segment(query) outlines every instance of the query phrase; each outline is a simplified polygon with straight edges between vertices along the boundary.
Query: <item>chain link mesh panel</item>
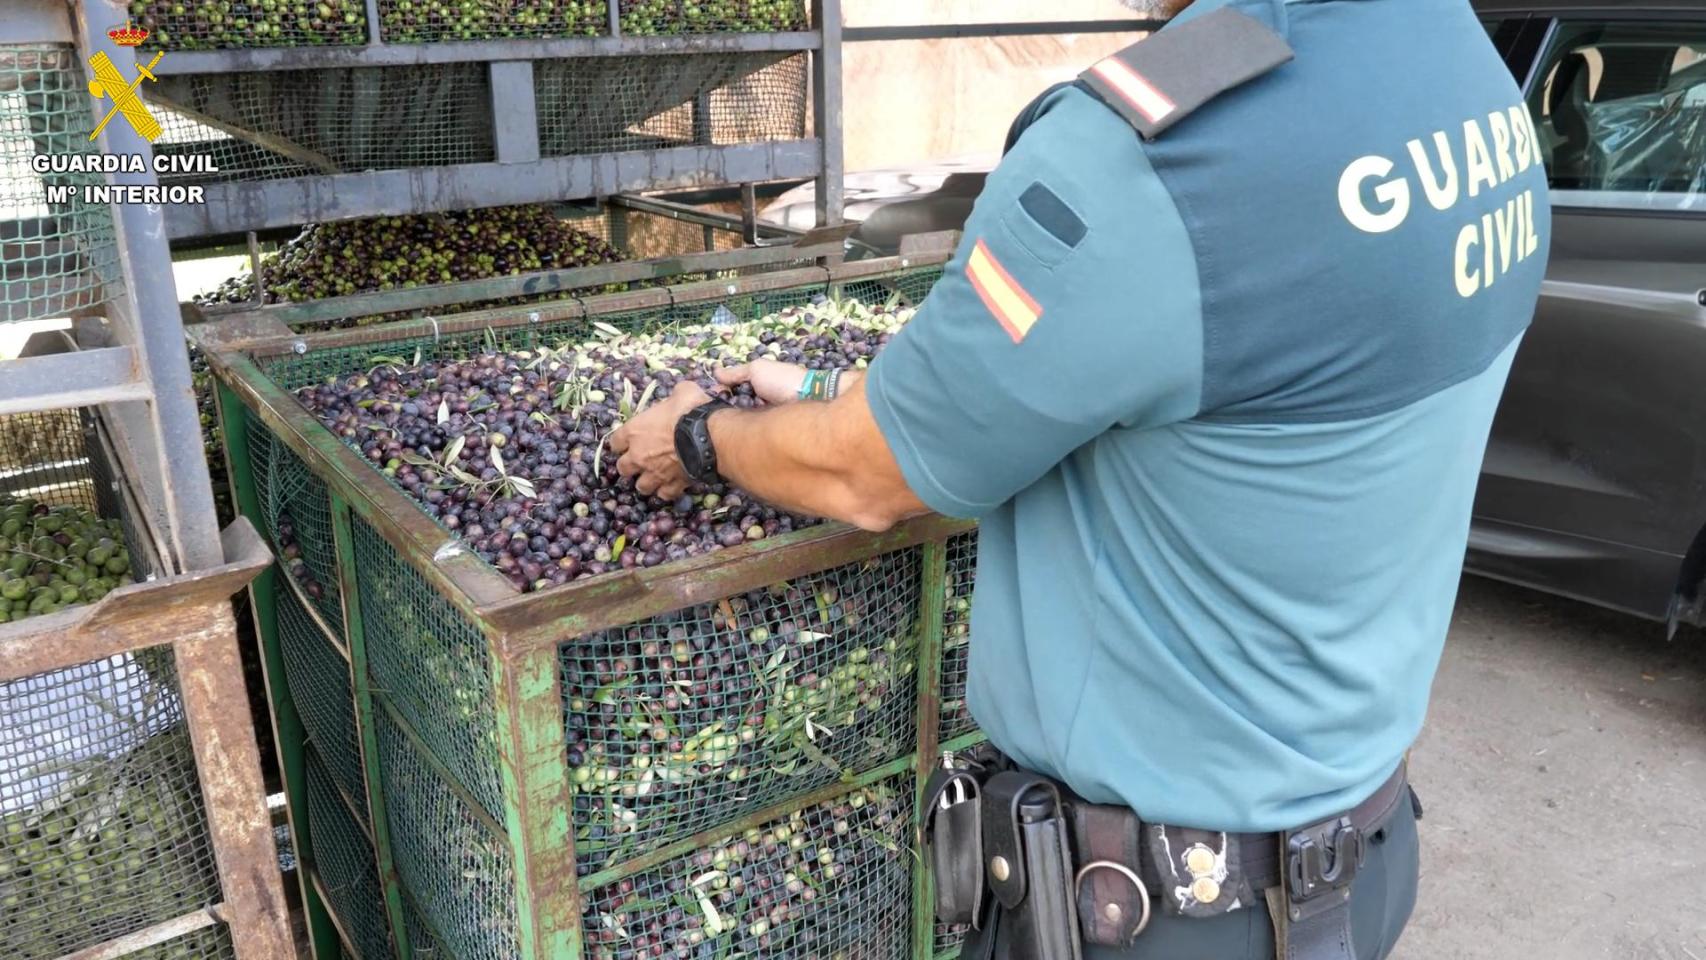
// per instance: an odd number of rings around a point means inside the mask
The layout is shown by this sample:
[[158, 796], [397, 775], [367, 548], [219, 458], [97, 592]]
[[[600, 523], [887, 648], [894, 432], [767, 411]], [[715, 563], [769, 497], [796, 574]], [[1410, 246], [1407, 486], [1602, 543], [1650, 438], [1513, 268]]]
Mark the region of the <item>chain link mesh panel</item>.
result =
[[220, 890], [190, 739], [185, 725], [171, 649], [160, 647], [0, 683], [0, 908], [0, 956], [22, 960], [58, 957], [219, 902]]
[[910, 779], [902, 775], [722, 839], [705, 848], [587, 893], [582, 921], [588, 956], [594, 960], [755, 956], [791, 960], [901, 960], [910, 956], [911, 916]]
[[738, 32], [783, 32], [809, 29], [809, 20], [804, 0], [620, 0], [621, 30], [625, 35], [700, 34]]
[[275, 547], [282, 568], [342, 641], [344, 628], [335, 544], [332, 532], [330, 494], [324, 480], [313, 474], [299, 456], [265, 426], [258, 417], [247, 417], [251, 466], [266, 531]]
[[970, 929], [968, 924], [946, 924], [938, 922], [935, 926], [932, 956], [940, 960], [957, 955], [961, 948]]
[[104, 303], [118, 292], [117, 246], [109, 205], [83, 202], [82, 187], [106, 183], [102, 173], [38, 173], [31, 165], [35, 157], [64, 159], [97, 154], [88, 136], [95, 126], [81, 63], [70, 45], [0, 46], [0, 323], [66, 316], [67, 312]]
[[451, 954], [445, 949], [437, 934], [425, 920], [412, 894], [404, 888], [403, 895], [403, 911], [408, 933], [411, 955], [410, 960], [452, 960]]
[[369, 664], [375, 689], [384, 693], [438, 759], [491, 815], [502, 815], [502, 791], [498, 775], [497, 724], [491, 686], [488, 648], [484, 637], [420, 576], [371, 527], [358, 519], [354, 521], [354, 544]]
[[941, 711], [939, 740], [945, 741], [974, 731], [977, 726], [966, 701], [969, 658], [972, 589], [975, 576], [977, 533], [973, 531], [953, 537], [948, 544], [944, 610], [943, 653], [941, 673]]
[[146, 91], [149, 101], [162, 107], [164, 134], [154, 147], [157, 155], [209, 156], [219, 172], [163, 173], [161, 183], [180, 184], [287, 178], [308, 175], [488, 162], [494, 160], [489, 77], [485, 63], [444, 64], [164, 76]]
[[0, 416], [0, 497], [27, 497], [50, 506], [68, 505], [94, 510], [99, 506], [88, 466], [88, 424], [74, 408]]
[[618, 862], [660, 844], [716, 826], [907, 753], [915, 742], [917, 689], [915, 663], [921, 571], [920, 552], [914, 548], [571, 641], [560, 649], [568, 761], [575, 787], [574, 816], [582, 873]]
[[608, 33], [608, 18], [604, 0], [509, 0], [503, 3], [469, 3], [458, 0], [378, 0], [382, 39], [389, 43], [412, 43], [520, 38], [534, 39], [602, 35]]
[[365, 781], [348, 664], [291, 592], [279, 591], [277, 602], [278, 639], [291, 699], [301, 717], [309, 742], [323, 761], [330, 777], [352, 806], [359, 821], [367, 822]]
[[281, 0], [255, 0], [232, 2], [202, 0], [131, 0], [128, 10], [135, 26], [150, 31], [141, 48], [145, 50], [197, 50], [365, 44], [368, 38], [364, 0], [299, 0], [290, 4]]
[[461, 800], [419, 752], [404, 730], [383, 709], [374, 711], [382, 775], [396, 868], [448, 953], [459, 960], [509, 960], [518, 955], [514, 877], [509, 843]]
[[329, 906], [359, 960], [385, 960], [393, 954], [375, 853], [366, 831], [352, 816], [352, 812], [317, 753], [311, 748], [305, 752], [305, 782], [314, 868], [321, 882]]
[[579, 58], [535, 62], [535, 88], [541, 156], [554, 157], [694, 145], [716, 145], [801, 138], [805, 136], [807, 57], [761, 52]]
[[125, 956], [122, 960], [234, 960], [235, 953], [228, 927], [221, 924], [205, 928], [186, 935]]

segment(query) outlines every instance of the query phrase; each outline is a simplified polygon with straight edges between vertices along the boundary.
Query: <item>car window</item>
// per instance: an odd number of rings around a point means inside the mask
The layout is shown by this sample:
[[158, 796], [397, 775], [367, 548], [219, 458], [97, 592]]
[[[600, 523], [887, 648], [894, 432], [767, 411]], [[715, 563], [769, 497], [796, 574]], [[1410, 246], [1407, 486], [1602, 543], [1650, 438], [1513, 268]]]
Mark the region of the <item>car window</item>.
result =
[[1706, 23], [1635, 22], [1562, 20], [1541, 60], [1530, 102], [1556, 204], [1602, 207], [1706, 211]]

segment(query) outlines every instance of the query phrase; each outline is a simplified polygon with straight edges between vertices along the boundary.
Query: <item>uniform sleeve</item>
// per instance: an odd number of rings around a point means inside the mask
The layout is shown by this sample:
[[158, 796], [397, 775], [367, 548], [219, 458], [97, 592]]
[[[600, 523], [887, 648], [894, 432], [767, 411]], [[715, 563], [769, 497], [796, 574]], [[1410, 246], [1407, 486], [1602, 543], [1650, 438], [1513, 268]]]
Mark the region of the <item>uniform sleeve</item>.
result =
[[911, 489], [934, 511], [956, 517], [978, 517], [1018, 494], [1079, 448], [1109, 430], [1160, 426], [1196, 415], [1201, 395], [1203, 340], [1197, 265], [1187, 230], [1170, 195], [1144, 155], [1136, 133], [1113, 113], [1076, 89], [1059, 93], [992, 173], [968, 221], [963, 243], [915, 317], [873, 362], [866, 387], [873, 414]]

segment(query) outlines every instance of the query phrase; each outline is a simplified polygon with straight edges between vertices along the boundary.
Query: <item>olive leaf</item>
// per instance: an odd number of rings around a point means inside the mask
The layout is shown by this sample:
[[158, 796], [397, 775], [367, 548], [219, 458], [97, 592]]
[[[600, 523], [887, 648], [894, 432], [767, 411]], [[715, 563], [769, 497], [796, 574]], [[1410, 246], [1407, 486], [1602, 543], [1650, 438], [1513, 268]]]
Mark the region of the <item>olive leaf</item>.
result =
[[442, 399], [437, 409], [437, 422], [440, 426], [446, 424], [450, 418], [450, 411], [447, 399]]
[[500, 475], [507, 476], [507, 471], [499, 447], [494, 443], [490, 448], [490, 459], [493, 465], [498, 471]]
[[458, 435], [447, 445], [443, 459], [446, 465], [453, 465], [466, 445], [466, 435]]

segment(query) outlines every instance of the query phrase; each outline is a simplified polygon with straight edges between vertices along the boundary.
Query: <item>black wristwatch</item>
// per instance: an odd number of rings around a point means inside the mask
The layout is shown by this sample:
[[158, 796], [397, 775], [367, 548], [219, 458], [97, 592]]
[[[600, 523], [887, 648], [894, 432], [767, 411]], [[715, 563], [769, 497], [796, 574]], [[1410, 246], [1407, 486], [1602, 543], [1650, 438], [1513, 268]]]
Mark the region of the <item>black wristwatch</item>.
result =
[[677, 454], [687, 474], [696, 482], [707, 482], [717, 475], [717, 455], [708, 430], [707, 418], [714, 412], [733, 407], [730, 403], [715, 398], [683, 415], [675, 424], [674, 441]]

